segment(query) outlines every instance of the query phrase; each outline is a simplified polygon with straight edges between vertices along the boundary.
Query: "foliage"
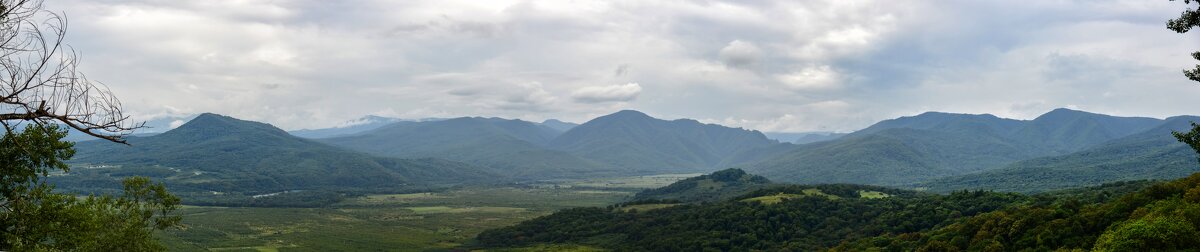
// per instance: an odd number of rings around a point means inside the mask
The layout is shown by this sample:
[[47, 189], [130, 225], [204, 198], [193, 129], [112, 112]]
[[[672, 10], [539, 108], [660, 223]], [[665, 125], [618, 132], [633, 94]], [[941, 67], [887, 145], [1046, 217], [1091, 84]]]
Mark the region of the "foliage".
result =
[[[1192, 127], [1191, 130], [1187, 132], [1172, 132], [1172, 134], [1178, 141], [1186, 144], [1192, 148], [1196, 153], [1200, 154], [1200, 124], [1197, 124], [1194, 122], [1191, 123]], [[1197, 160], [1200, 161], [1200, 157], [1197, 157]]]
[[[802, 197], [785, 199], [776, 205], [730, 200], [715, 203], [682, 205], [646, 211], [617, 211], [601, 208], [578, 208], [565, 210], [510, 227], [486, 231], [477, 236], [480, 245], [491, 247], [517, 247], [548, 243], [580, 244], [626, 251], [700, 251], [704, 249], [735, 250], [809, 251], [836, 245], [846, 238], [867, 237], [881, 234], [913, 232], [928, 229], [961, 216], [969, 216], [998, 209], [1026, 198], [1020, 195], [983, 192], [961, 192], [943, 196], [880, 188], [849, 185], [824, 185], [820, 186], [790, 186], [765, 189], [736, 198], [745, 198], [782, 192], [800, 192], [815, 189], [846, 197], [835, 199], [827, 197]], [[858, 198], [858, 191], [885, 191], [896, 196], [880, 199]]]
[[[1168, 29], [1172, 30], [1179, 33], [1186, 33], [1194, 27], [1200, 27], [1200, 8], [1196, 9], [1191, 9], [1189, 8], [1182, 12], [1179, 18], [1168, 20], [1167, 25]], [[1189, 70], [1182, 70], [1185, 76], [1194, 81], [1200, 82], [1200, 65], [1197, 65], [1195, 69]], [[1200, 1], [1190, 0], [1184, 0], [1184, 5], [1189, 5], [1193, 2], [1200, 4]], [[1196, 60], [1200, 60], [1200, 51], [1191, 54]]]
[[1200, 223], [1200, 172], [1187, 178], [1152, 185], [1137, 192], [1126, 194], [1115, 200], [1092, 203], [1069, 197], [1063, 198], [1050, 204], [1028, 204], [966, 218], [930, 231], [867, 238], [843, 244], [834, 250], [843, 251], [862, 251], [867, 250], [900, 251], [925, 250], [948, 247], [950, 251], [995, 249], [1006, 250], [1087, 250], [1110, 251], [1151, 250], [1174, 250], [1194, 248], [1199, 245], [1195, 239]]
[[168, 192], [162, 183], [154, 183], [144, 177], [134, 177], [123, 180], [123, 194], [118, 197], [107, 195], [79, 197], [75, 195], [52, 192], [53, 186], [46, 184], [42, 178], [57, 170], [67, 171], [69, 167], [63, 162], [74, 154], [72, 143], [59, 141], [67, 132], [52, 124], [44, 125], [31, 124], [19, 133], [6, 133], [0, 141], [0, 171], [3, 175], [0, 181], [0, 191], [4, 196], [3, 208], [0, 212], [0, 250], [14, 250], [139, 251], [164, 249], [152, 236], [152, 230], [174, 227], [180, 221], [180, 217], [170, 215], [178, 206], [180, 199]]

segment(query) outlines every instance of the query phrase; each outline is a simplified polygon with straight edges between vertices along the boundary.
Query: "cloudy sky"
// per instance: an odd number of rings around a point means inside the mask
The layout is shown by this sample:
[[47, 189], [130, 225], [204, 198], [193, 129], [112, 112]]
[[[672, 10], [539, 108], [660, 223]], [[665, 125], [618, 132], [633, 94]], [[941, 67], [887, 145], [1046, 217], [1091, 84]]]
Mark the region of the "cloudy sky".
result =
[[1186, 53], [1200, 49], [1200, 34], [1177, 34], [1165, 28], [1165, 20], [1179, 15], [1186, 5], [1165, 0], [895, 1], [488, 1], [276, 0], [186, 1], [164, 0], [47, 0], [47, 9], [64, 13], [70, 21], [67, 41], [83, 55], [82, 71], [108, 85], [139, 119], [212, 112], [271, 123], [286, 129], [329, 127], [367, 114], [408, 118], [470, 116], [492, 116], [540, 121], [549, 117], [578, 122], [622, 109], [636, 109], [661, 118], [685, 118], [766, 131], [851, 131], [884, 119], [930, 111], [985, 113], [1027, 120], [1054, 108], [1067, 107], [1110, 114], [1160, 117], [1200, 113], [1200, 84], [1187, 81], [1179, 71], [1196, 64]]

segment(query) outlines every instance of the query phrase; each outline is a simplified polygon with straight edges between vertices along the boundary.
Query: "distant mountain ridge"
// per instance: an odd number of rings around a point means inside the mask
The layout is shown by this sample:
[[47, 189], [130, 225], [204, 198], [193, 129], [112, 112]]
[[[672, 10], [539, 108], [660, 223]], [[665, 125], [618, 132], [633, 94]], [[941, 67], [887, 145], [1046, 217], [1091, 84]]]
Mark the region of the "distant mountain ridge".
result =
[[846, 133], [826, 132], [763, 132], [768, 138], [782, 142], [798, 144], [805, 144], [825, 141], [834, 140], [846, 135]]
[[393, 123], [405, 121], [414, 121], [396, 118], [369, 115], [357, 119], [346, 122], [341, 125], [329, 128], [311, 129], [305, 129], [290, 131], [289, 133], [296, 136], [307, 138], [325, 138], [349, 135], [355, 134], [379, 128]]
[[205, 113], [175, 129], [155, 136], [129, 138], [129, 146], [100, 141], [81, 142], [76, 146], [77, 154], [71, 162], [78, 164], [98, 164], [173, 168], [182, 174], [170, 177], [167, 182], [185, 190], [198, 190], [222, 192], [272, 191], [335, 187], [392, 188], [407, 184], [456, 183], [501, 178], [489, 169], [451, 161], [431, 159], [399, 159], [374, 157], [296, 137], [268, 124], [242, 120], [220, 115]]
[[[681, 172], [711, 171], [734, 155], [748, 150], [778, 144], [757, 132], [702, 123], [685, 119], [670, 121], [656, 119], [635, 111], [622, 111], [606, 116], [600, 117], [578, 126], [551, 120], [541, 123], [495, 118], [458, 118], [434, 122], [401, 122], [351, 136], [322, 139], [327, 143], [377, 155], [408, 158], [419, 157], [435, 157], [492, 167], [511, 173], [517, 177], [530, 179]], [[567, 127], [567, 132], [557, 131]]]
[[1001, 118], [986, 114], [978, 115], [929, 112], [915, 116], [886, 120], [833, 141], [805, 145], [750, 165], [747, 170], [781, 182], [806, 183], [855, 183], [881, 185], [897, 185], [965, 174], [999, 167], [1022, 160], [1068, 154], [1149, 129], [1165, 122], [1159, 119], [1135, 117], [1118, 117], [1065, 109], [1056, 109], [1033, 120], [1026, 121]]
[[1035, 192], [1129, 180], [1158, 179], [1183, 177], [1200, 171], [1200, 165], [1195, 165], [1196, 153], [1186, 145], [1178, 142], [1170, 133], [1174, 131], [1184, 131], [1190, 129], [1190, 122], [1200, 122], [1200, 117], [1190, 116], [1178, 116], [1166, 119], [1163, 124], [1143, 132], [1106, 142], [1078, 152], [1063, 155], [1032, 159], [1018, 162], [993, 170], [972, 174], [943, 178], [913, 186], [938, 191], [947, 191], [967, 189], [982, 189], [1023, 192]]
[[[512, 119], [469, 117], [420, 122], [398, 121], [354, 134], [315, 140], [298, 138], [268, 124], [245, 121], [207, 113], [176, 129], [154, 137], [131, 137], [132, 148], [95, 147], [100, 143], [81, 143], [77, 163], [181, 166], [214, 171], [238, 166], [228, 188], [251, 185], [267, 185], [271, 188], [289, 188], [309, 182], [294, 178], [282, 179], [293, 171], [281, 167], [301, 167], [313, 175], [346, 166], [363, 167], [372, 178], [349, 176], [343, 180], [371, 184], [370, 179], [381, 177], [388, 181], [529, 180], [713, 171], [736, 166], [780, 183], [849, 183], [897, 186], [919, 185], [934, 188], [959, 188], [963, 185], [980, 185], [1004, 190], [1004, 184], [1021, 185], [1008, 177], [1036, 176], [1029, 169], [1062, 172], [1063, 185], [1086, 185], [1109, 179], [1096, 179], [1108, 167], [1150, 166], [1163, 169], [1144, 176], [1119, 176], [1123, 179], [1168, 178], [1193, 170], [1179, 166], [1187, 156], [1169, 136], [1168, 126], [1195, 118], [1178, 117], [1167, 120], [1138, 117], [1118, 117], [1066, 109], [1056, 109], [1031, 120], [1014, 120], [994, 116], [934, 112], [882, 121], [864, 129], [830, 140], [803, 144], [781, 143], [757, 131], [701, 123], [692, 119], [661, 120], [637, 111], [626, 110], [595, 118], [579, 125], [553, 120], [538, 123]], [[444, 169], [412, 163], [422, 160], [451, 167]], [[987, 174], [992, 180], [969, 179], [974, 174]], [[219, 188], [212, 185], [194, 185], [206, 188]], [[1000, 174], [1001, 170], [1021, 171]]]
[[351, 136], [330, 138], [320, 140], [330, 144], [377, 155], [408, 158], [435, 157], [492, 167], [519, 178], [552, 178], [587, 175], [620, 174], [618, 169], [576, 157], [564, 152], [546, 148], [547, 144], [562, 132], [543, 125], [520, 120], [494, 118], [464, 117], [430, 122], [401, 122]]
[[573, 128], [550, 142], [550, 147], [605, 164], [637, 171], [678, 172], [710, 171], [716, 168], [726, 160], [745, 150], [766, 147], [780, 143], [767, 138], [761, 132], [728, 127], [712, 124], [705, 124], [689, 119], [682, 119], [670, 121], [657, 119], [637, 111], [625, 110], [599, 117]]

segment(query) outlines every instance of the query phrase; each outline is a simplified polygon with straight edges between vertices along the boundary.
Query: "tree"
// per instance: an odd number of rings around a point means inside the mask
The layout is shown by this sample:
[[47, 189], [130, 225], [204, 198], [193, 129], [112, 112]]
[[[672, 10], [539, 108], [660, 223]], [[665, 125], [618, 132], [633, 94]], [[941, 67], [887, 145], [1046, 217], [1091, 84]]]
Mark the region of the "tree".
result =
[[[1192, 148], [1200, 155], [1200, 124], [1193, 123], [1191, 124], [1193, 128], [1188, 132], [1172, 132], [1176, 139], [1181, 142], [1187, 144]], [[1200, 157], [1197, 158], [1200, 160]]]
[[[1179, 18], [1168, 20], [1166, 25], [1169, 29], [1179, 33], [1185, 33], [1196, 27], [1200, 27], [1200, 8], [1194, 9], [1189, 8], [1184, 10]], [[1180, 132], [1173, 132], [1173, 134], [1179, 141], [1187, 144], [1200, 155], [1200, 126], [1193, 122], [1191, 131], [1186, 133]], [[1200, 82], [1200, 65], [1196, 65], [1196, 69], [1190, 70], [1184, 70], [1185, 76], [1194, 81]], [[1200, 5], [1200, 0], [1183, 0], [1184, 4], [1188, 5], [1194, 2]], [[1193, 58], [1200, 60], [1200, 51], [1192, 53]]]
[[[1200, 27], [1200, 8], [1194, 9], [1189, 8], [1184, 10], [1179, 18], [1173, 19], [1167, 21], [1167, 27], [1172, 30], [1179, 33], [1186, 33], [1194, 27]], [[1197, 65], [1195, 69], [1189, 70], [1183, 70], [1184, 75], [1194, 81], [1200, 82], [1200, 65]], [[1200, 0], [1183, 0], [1185, 5], [1189, 5], [1194, 2], [1200, 5]], [[1200, 60], [1200, 50], [1191, 54], [1196, 60]]]
[[76, 53], [63, 43], [67, 22], [58, 15], [44, 10], [39, 0], [0, 0], [0, 123], [4, 128], [0, 146], [0, 251], [36, 251], [59, 250], [86, 251], [143, 251], [164, 250], [153, 237], [153, 229], [163, 229], [177, 225], [181, 218], [169, 214], [178, 207], [180, 199], [167, 191], [164, 185], [142, 177], [127, 178], [124, 182], [124, 194], [118, 197], [108, 195], [80, 197], [70, 194], [55, 193], [43, 178], [57, 171], [69, 172], [69, 166], [64, 162], [74, 156], [73, 143], [60, 141], [67, 133], [67, 128], [113, 142], [125, 143], [123, 137], [143, 125], [131, 123], [122, 112], [120, 103], [111, 92], [101, 84], [90, 81], [76, 69], [78, 62]]
[[67, 132], [54, 125], [39, 125], [33, 124], [16, 134], [6, 134], [0, 141], [0, 162], [3, 174], [0, 184], [4, 199], [3, 208], [0, 212], [0, 250], [28, 251], [33, 250], [119, 251], [154, 251], [163, 249], [152, 236], [152, 229], [163, 229], [177, 225], [181, 218], [169, 214], [178, 207], [181, 199], [169, 193], [161, 183], [151, 183], [148, 178], [140, 177], [129, 178], [124, 181], [124, 195], [117, 197], [108, 195], [80, 197], [71, 194], [53, 193], [53, 187], [40, 179], [55, 170], [67, 171], [69, 167], [63, 162], [74, 154], [73, 143], [59, 141]]

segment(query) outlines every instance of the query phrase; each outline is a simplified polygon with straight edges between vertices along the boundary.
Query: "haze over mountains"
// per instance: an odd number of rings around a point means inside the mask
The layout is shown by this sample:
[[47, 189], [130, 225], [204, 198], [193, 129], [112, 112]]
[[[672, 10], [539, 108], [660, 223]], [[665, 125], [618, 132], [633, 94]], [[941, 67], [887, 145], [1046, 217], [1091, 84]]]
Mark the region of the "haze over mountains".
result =
[[417, 181], [432, 183], [494, 183], [506, 181], [670, 173], [708, 172], [736, 166], [781, 183], [851, 183], [949, 190], [967, 186], [1008, 190], [1038, 190], [1129, 179], [1175, 178], [1200, 170], [1190, 163], [1195, 157], [1169, 136], [1170, 129], [1179, 130], [1196, 117], [1174, 117], [1167, 120], [1136, 117], [1117, 117], [1059, 108], [1032, 120], [1013, 120], [993, 116], [933, 112], [882, 121], [865, 129], [834, 138], [806, 144], [780, 143], [757, 131], [701, 123], [691, 119], [661, 120], [631, 109], [602, 116], [579, 125], [552, 120], [539, 123], [508, 119], [471, 117], [423, 121], [406, 121], [372, 118], [351, 131], [306, 131], [295, 135], [338, 135], [309, 141], [268, 125], [205, 113], [175, 130], [156, 136], [131, 138], [132, 147], [97, 142], [80, 143], [76, 163], [153, 166], [160, 165], [178, 169], [211, 172], [214, 180], [180, 175], [178, 179], [203, 190], [288, 189], [310, 186], [384, 185]]

